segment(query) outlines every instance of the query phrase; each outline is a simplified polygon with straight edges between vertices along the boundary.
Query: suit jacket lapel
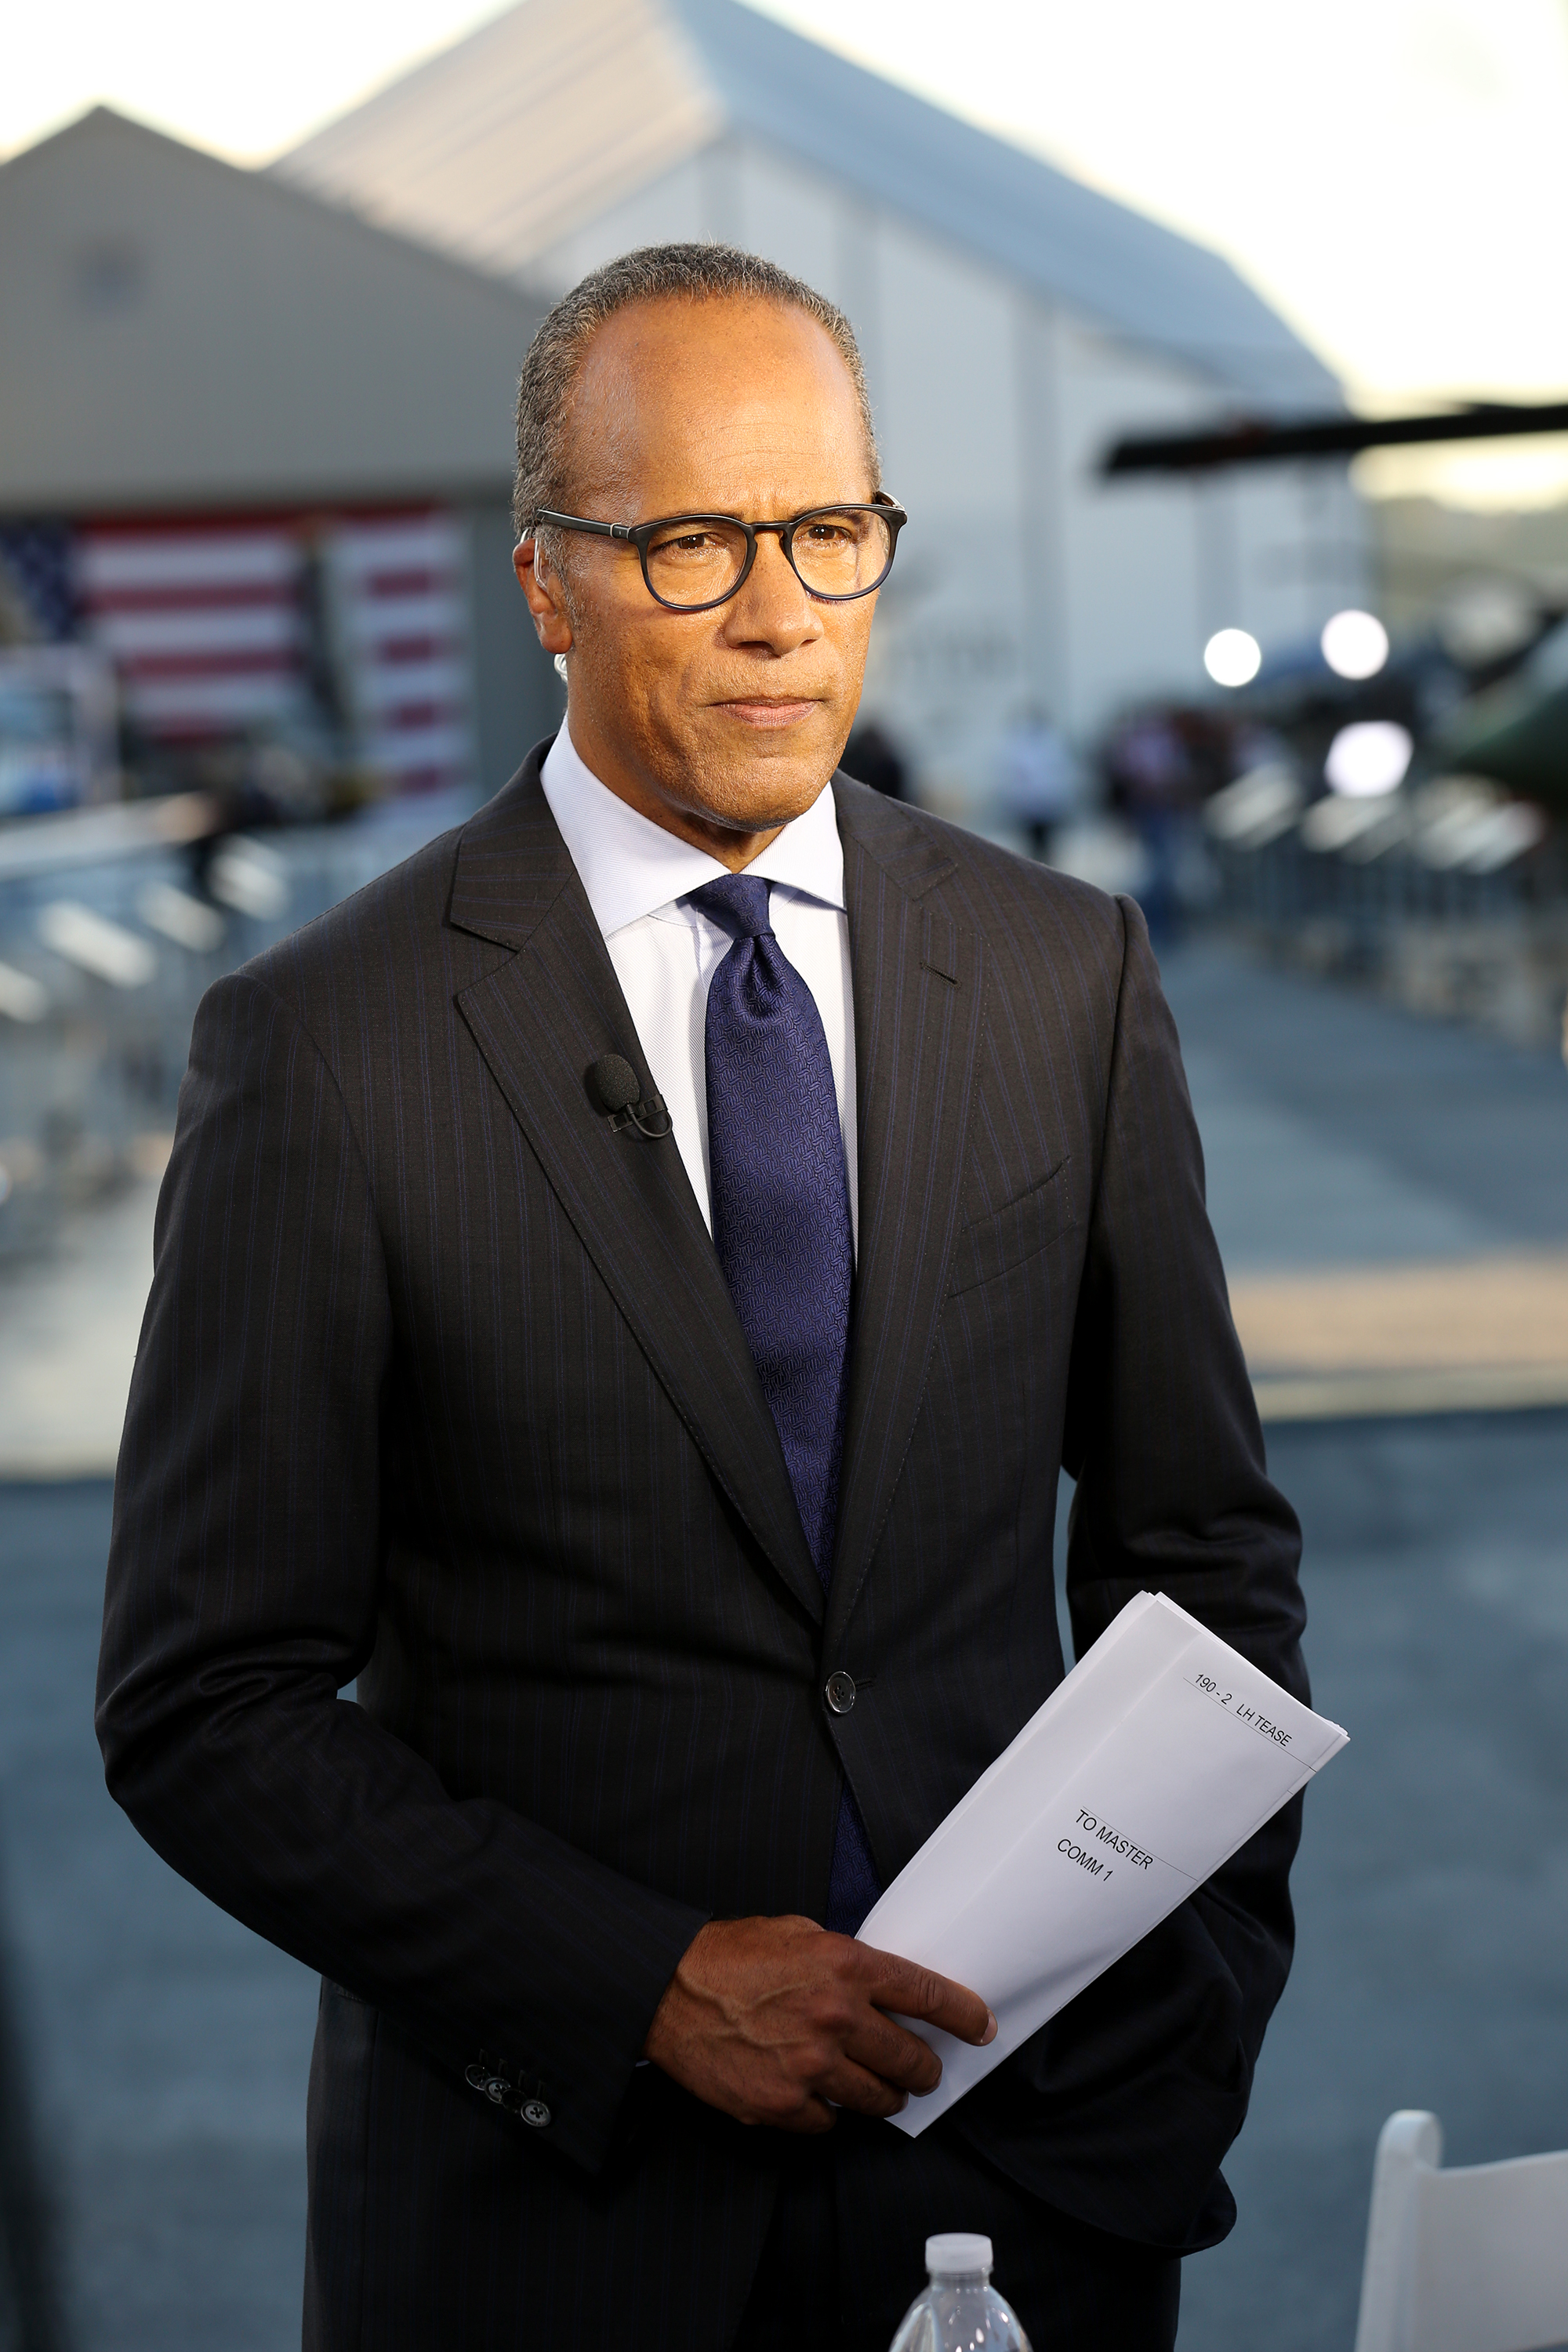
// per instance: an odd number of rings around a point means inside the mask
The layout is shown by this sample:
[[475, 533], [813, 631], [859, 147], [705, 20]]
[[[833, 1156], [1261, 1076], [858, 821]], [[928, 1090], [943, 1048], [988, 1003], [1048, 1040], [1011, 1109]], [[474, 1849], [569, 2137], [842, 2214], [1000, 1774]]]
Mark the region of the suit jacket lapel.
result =
[[836, 1657], [894, 1492], [920, 1408], [961, 1216], [961, 1194], [983, 1022], [983, 954], [979, 937], [954, 922], [937, 888], [954, 866], [942, 844], [879, 796], [842, 780], [836, 782], [850, 935], [856, 1032], [858, 1151], [859, 1252], [836, 1560], [825, 1633], [824, 1657]]
[[824, 1614], [824, 1592], [805, 1538], [776, 1432], [674, 1139], [647, 1139], [631, 1128], [615, 1135], [586, 1096], [585, 1070], [603, 1053], [621, 1052], [634, 1064], [646, 1095], [654, 1089], [640, 1042], [590, 907], [541, 789], [537, 756], [464, 832], [448, 913], [454, 925], [515, 950], [507, 961], [458, 993], [458, 1008], [576, 1231], [716, 1477], [785, 1584], [816, 1620]]

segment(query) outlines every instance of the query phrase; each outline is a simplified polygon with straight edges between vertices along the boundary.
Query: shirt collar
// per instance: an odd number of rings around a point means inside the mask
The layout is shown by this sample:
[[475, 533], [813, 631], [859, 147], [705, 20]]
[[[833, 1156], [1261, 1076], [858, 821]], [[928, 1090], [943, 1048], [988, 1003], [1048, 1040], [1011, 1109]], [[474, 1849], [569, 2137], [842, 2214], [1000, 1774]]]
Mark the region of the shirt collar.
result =
[[[563, 722], [541, 769], [541, 783], [605, 938], [728, 872], [718, 861], [647, 818], [607, 789], [582, 761]], [[744, 870], [750, 876], [785, 885], [842, 911], [845, 907], [843, 855], [831, 789], [825, 788], [808, 809], [785, 825], [766, 850]]]

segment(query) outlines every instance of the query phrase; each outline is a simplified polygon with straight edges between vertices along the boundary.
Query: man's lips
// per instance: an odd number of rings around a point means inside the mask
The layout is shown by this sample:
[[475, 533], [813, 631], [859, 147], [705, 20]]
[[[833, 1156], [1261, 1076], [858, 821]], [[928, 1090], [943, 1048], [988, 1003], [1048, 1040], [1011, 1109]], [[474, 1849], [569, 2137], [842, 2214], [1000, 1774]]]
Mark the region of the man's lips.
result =
[[819, 707], [814, 698], [742, 697], [722, 700], [712, 707], [738, 719], [742, 724], [757, 729], [785, 728], [797, 723]]

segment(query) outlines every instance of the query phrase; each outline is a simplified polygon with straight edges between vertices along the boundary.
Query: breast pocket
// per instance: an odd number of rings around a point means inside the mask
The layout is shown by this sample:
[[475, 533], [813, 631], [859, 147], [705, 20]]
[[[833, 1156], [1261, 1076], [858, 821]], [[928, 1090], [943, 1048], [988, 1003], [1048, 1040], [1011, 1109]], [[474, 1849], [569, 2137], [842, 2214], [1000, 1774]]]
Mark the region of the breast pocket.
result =
[[1037, 1184], [998, 1209], [967, 1223], [955, 1246], [950, 1297], [972, 1288], [1023, 1265], [1076, 1223], [1065, 1175], [1070, 1161], [1066, 1157]]

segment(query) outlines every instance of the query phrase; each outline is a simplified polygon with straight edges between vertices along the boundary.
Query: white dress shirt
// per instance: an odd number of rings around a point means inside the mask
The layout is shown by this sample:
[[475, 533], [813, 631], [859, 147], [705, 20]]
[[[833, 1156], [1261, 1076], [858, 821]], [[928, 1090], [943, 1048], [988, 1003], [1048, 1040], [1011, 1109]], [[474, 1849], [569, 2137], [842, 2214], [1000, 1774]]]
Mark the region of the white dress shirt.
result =
[[[646, 818], [604, 786], [579, 757], [564, 723], [542, 765], [541, 782], [599, 926], [702, 1214], [711, 1231], [704, 1038], [707, 997], [713, 971], [732, 943], [729, 935], [682, 898], [729, 871], [714, 858]], [[852, 1224], [858, 1240], [855, 1055], [850, 962], [841, 847], [831, 789], [825, 789], [808, 810], [787, 824], [744, 873], [771, 882], [771, 919], [781, 950], [809, 987], [821, 1016], [834, 1076], [845, 1149]]]

